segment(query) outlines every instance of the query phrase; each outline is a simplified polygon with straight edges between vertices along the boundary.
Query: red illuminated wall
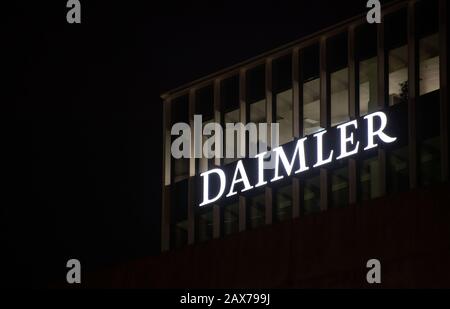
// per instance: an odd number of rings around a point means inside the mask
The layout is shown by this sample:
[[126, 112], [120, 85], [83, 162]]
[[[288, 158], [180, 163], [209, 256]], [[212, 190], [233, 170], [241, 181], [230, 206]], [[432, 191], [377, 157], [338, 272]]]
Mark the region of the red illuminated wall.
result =
[[[204, 288], [214, 287], [218, 288], [247, 287], [259, 288], [310, 287], [450, 287], [450, 186], [446, 184], [436, 188], [422, 189], [376, 200], [342, 209], [332, 209], [320, 214], [307, 216], [293, 221], [233, 235], [227, 238], [187, 247], [181, 250], [165, 253], [160, 256], [137, 261], [93, 274], [88, 274], [85, 282], [88, 287], [136, 287], [159, 288], [173, 287], [184, 288], [193, 287]], [[366, 283], [366, 262], [373, 257], [381, 261], [382, 285], [372, 286]]]

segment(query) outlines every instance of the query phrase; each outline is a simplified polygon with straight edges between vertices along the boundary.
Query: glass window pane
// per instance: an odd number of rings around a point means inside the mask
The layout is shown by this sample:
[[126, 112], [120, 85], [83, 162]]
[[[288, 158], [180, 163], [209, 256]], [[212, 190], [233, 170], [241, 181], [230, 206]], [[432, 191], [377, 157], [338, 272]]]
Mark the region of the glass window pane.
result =
[[239, 230], [239, 205], [238, 203], [234, 203], [229, 205], [224, 206], [223, 211], [223, 233], [225, 236], [230, 234], [237, 233]]
[[331, 207], [338, 208], [347, 206], [349, 201], [349, 191], [348, 172], [348, 168], [349, 167], [345, 166], [334, 170], [331, 174], [331, 194], [332, 192], [331, 201]]
[[236, 75], [227, 79], [226, 79], [221, 82], [221, 93], [220, 91], [221, 99], [221, 103], [223, 111], [228, 111], [240, 108], [239, 107], [239, 76]]
[[213, 238], [213, 209], [214, 208], [210, 207], [204, 210], [202, 209], [201, 213], [198, 214], [197, 221], [197, 237], [200, 242], [209, 240]]
[[[206, 125], [214, 122], [214, 93], [213, 86], [211, 85], [196, 91], [195, 110], [195, 115], [202, 115], [202, 132]], [[203, 151], [203, 146], [210, 136], [206, 136], [202, 134], [201, 157], [196, 159], [196, 173], [199, 174], [206, 171], [211, 168], [214, 164], [214, 159], [207, 159], [207, 157]], [[209, 153], [208, 156], [214, 156], [214, 153]]]
[[426, 37], [420, 40], [420, 96], [434, 91], [439, 90], [440, 86], [439, 79], [439, 36], [437, 33]]
[[377, 57], [373, 57], [369, 59], [360, 62], [360, 100], [360, 115], [363, 116], [376, 111], [378, 103], [377, 100]]
[[388, 173], [387, 178], [387, 189], [389, 193], [394, 193], [409, 190], [409, 178], [408, 147], [403, 147], [395, 150], [389, 151], [387, 161], [387, 169]]
[[277, 189], [276, 192], [276, 196], [274, 214], [274, 221], [279, 222], [292, 219], [292, 185], [288, 185]]
[[377, 29], [376, 25], [363, 25], [356, 30], [356, 52], [359, 63], [359, 112], [361, 116], [371, 113], [376, 111], [378, 106], [377, 93], [377, 60], [378, 62], [377, 53]]
[[408, 53], [407, 46], [405, 45], [389, 51], [389, 105], [391, 106], [399, 103], [406, 102], [408, 97]]
[[187, 223], [187, 204], [188, 196], [187, 185], [187, 180], [183, 180], [173, 185], [171, 190], [170, 209], [171, 216], [170, 217], [170, 248], [179, 248], [187, 245], [188, 234]]
[[200, 115], [202, 115], [202, 119], [203, 121], [208, 120], [210, 120], [214, 118], [214, 90], [212, 85], [200, 89], [196, 92], [195, 109], [195, 114]]
[[279, 59], [273, 61], [273, 90], [275, 101], [274, 103], [276, 108], [276, 120], [279, 124], [279, 145], [285, 144], [293, 140], [293, 128], [292, 99], [292, 57], [290, 54]]
[[250, 106], [250, 122], [257, 124], [258, 144], [258, 153], [265, 151], [267, 146], [266, 141], [267, 132], [261, 135], [258, 124], [263, 123], [267, 123], [266, 111], [265, 84], [265, 66], [261, 65], [248, 71], [247, 74], [247, 101]]
[[309, 214], [319, 212], [321, 211], [320, 206], [320, 179], [319, 175], [315, 175], [317, 176], [312, 176], [304, 180], [304, 210], [303, 210], [305, 214]]
[[322, 129], [320, 125], [320, 76], [319, 45], [314, 45], [301, 51], [300, 56], [300, 70], [303, 86], [303, 120], [304, 136], [309, 135], [319, 131]]
[[262, 226], [265, 224], [265, 195], [264, 193], [250, 198], [248, 200], [249, 206], [248, 204], [247, 214], [248, 226], [251, 230], [252, 229]]
[[293, 141], [293, 125], [292, 102], [292, 96], [293, 94], [292, 89], [276, 94], [276, 103], [277, 101], [276, 108], [277, 121], [279, 124], [279, 146]]
[[407, 17], [406, 10], [401, 10], [388, 16], [387, 15], [385, 22], [385, 28], [390, 30], [385, 32], [386, 46], [388, 52], [389, 74], [389, 106], [408, 101], [408, 57], [407, 34]]
[[440, 64], [439, 55], [439, 37], [438, 32], [420, 39], [420, 82], [420, 95], [423, 95], [440, 89], [440, 81], [439, 68]]
[[[239, 76], [233, 76], [221, 82], [221, 97], [222, 111], [224, 115], [224, 121], [223, 128], [226, 128], [226, 123], [234, 124], [240, 122], [239, 109]], [[224, 164], [228, 164], [237, 160], [237, 135], [235, 132], [233, 138], [227, 138], [225, 130], [223, 134], [224, 142], [224, 147], [223, 151], [224, 159]], [[228, 159], [227, 157], [227, 151], [231, 152]], [[231, 151], [230, 147], [233, 147], [233, 151]]]
[[439, 3], [435, 0], [423, 1], [417, 3], [417, 24], [419, 40], [420, 74], [420, 98], [418, 101], [418, 119], [420, 127], [418, 149], [419, 147], [419, 181], [420, 185], [425, 186], [441, 182], [441, 154], [440, 131], [440, 81], [439, 20]]
[[[203, 145], [205, 145], [205, 142], [212, 136], [204, 135], [202, 133], [202, 157], [197, 159], [196, 160], [196, 164], [197, 174], [199, 174], [205, 172], [210, 169], [214, 167], [214, 149], [212, 149], [206, 153], [204, 153]], [[202, 125], [202, 129], [204, 129], [206, 125], [214, 122], [213, 118], [212, 120], [204, 121]]]
[[[172, 125], [179, 123], [189, 123], [189, 101], [188, 96], [183, 96], [176, 99], [172, 102]], [[172, 156], [172, 178], [173, 182], [177, 182], [182, 180], [189, 176], [189, 158], [185, 158], [175, 159]], [[176, 140], [180, 136], [174, 135], [170, 137], [172, 142]]]
[[[234, 136], [230, 137], [229, 138], [224, 130], [223, 136], [225, 141], [224, 162], [224, 164], [228, 164], [234, 162], [238, 160], [238, 137], [236, 132], [234, 132]], [[227, 124], [232, 124], [239, 123], [240, 121], [239, 109], [235, 109], [224, 114], [224, 123]], [[232, 155], [231, 156], [227, 155], [227, 151], [231, 151], [230, 147], [233, 147]]]
[[420, 148], [420, 184], [423, 186], [427, 186], [441, 182], [441, 174], [440, 137], [438, 136], [426, 140], [421, 143]]
[[344, 33], [330, 39], [327, 43], [327, 55], [328, 67], [330, 71], [331, 109], [331, 126], [335, 126], [349, 120], [348, 81], [348, 43], [347, 34]]
[[174, 177], [173, 182], [177, 182], [184, 179], [189, 176], [189, 159], [187, 158], [181, 158], [179, 159], [173, 159], [174, 161], [174, 165], [173, 169], [174, 173]]
[[380, 165], [377, 157], [373, 157], [364, 160], [361, 162], [360, 171], [360, 182], [359, 191], [361, 200], [369, 200], [381, 196], [380, 177]]
[[183, 221], [176, 222], [174, 227], [172, 230], [172, 241], [173, 245], [170, 247], [175, 248], [180, 248], [186, 245], [187, 245], [188, 239], [188, 235], [187, 220], [183, 220]]
[[420, 96], [436, 91], [440, 88], [440, 83], [439, 68], [440, 64], [439, 53], [439, 4], [437, 0], [429, 0], [416, 3], [417, 19], [417, 27], [419, 40], [420, 74]]
[[345, 122], [349, 120], [348, 93], [348, 68], [344, 68], [335, 72], [332, 72], [330, 76], [331, 86], [331, 126], [335, 126]]

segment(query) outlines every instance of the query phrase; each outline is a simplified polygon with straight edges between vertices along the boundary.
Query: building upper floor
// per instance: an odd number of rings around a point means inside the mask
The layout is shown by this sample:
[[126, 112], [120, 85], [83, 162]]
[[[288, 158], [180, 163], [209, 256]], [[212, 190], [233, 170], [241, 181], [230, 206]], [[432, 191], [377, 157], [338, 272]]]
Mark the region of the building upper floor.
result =
[[[201, 238], [220, 237], [234, 231], [239, 231], [312, 212], [325, 210], [329, 207], [346, 205], [423, 185], [448, 180], [448, 110], [447, 81], [448, 77], [447, 4], [444, 0], [404, 0], [391, 3], [382, 9], [382, 24], [368, 24], [365, 15], [356, 17], [292, 43], [164, 94], [164, 151], [162, 239], [164, 250], [179, 238], [190, 244]], [[322, 130], [335, 130], [338, 125], [380, 110], [385, 111], [391, 118], [399, 140], [393, 148], [379, 149], [343, 162], [336, 162], [325, 169], [312, 170], [300, 179], [294, 177], [279, 185], [262, 189], [251, 194], [240, 194], [225, 204], [205, 210], [198, 210], [199, 175], [215, 167], [232, 170], [239, 158], [237, 153], [231, 158], [194, 158], [174, 159], [170, 152], [170, 145], [176, 137], [171, 135], [172, 125], [181, 121], [193, 125], [194, 115], [202, 115], [203, 127], [210, 123], [279, 123], [279, 143], [288, 147], [302, 137], [312, 135]], [[224, 147], [232, 147], [237, 152], [238, 138], [229, 141], [225, 135]], [[248, 150], [249, 137], [243, 136], [244, 146]]]

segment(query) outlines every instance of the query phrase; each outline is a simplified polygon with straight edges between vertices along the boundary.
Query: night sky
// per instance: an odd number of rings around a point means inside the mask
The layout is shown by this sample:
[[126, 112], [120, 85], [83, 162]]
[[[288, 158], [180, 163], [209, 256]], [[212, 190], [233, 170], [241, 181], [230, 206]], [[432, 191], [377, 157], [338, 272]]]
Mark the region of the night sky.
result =
[[[33, 268], [33, 287], [65, 281], [66, 261], [71, 258], [80, 259], [84, 271], [91, 271], [137, 258], [158, 254], [160, 245], [162, 110], [161, 93], [294, 40], [365, 11], [366, 1], [292, 1], [286, 2], [209, 1], [207, 5], [188, 1], [160, 4], [148, 1], [137, 4], [126, 1], [82, 1], [82, 21], [80, 25], [66, 23], [66, 1], [19, 1], [14, 9], [5, 11], [7, 62], [13, 66], [12, 76], [13, 86], [6, 89], [13, 92], [14, 114], [11, 138], [14, 160], [12, 177], [15, 188], [13, 202], [3, 208], [7, 242], [6, 255], [26, 269]], [[7, 284], [30, 285], [18, 276]]]

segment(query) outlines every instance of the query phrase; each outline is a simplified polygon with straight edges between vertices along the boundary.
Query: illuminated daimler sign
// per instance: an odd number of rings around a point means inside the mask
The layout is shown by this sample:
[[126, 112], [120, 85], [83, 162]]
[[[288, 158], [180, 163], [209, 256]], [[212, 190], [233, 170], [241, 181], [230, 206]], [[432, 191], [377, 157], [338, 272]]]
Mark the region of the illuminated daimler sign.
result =
[[[327, 134], [327, 130], [321, 131], [311, 136], [300, 139], [296, 142], [294, 151], [292, 157], [288, 158], [283, 147], [279, 147], [272, 150], [271, 155], [275, 156], [275, 163], [273, 177], [270, 179], [265, 179], [264, 170], [264, 158], [269, 154], [266, 151], [255, 156], [257, 160], [257, 183], [251, 184], [242, 160], [237, 162], [229, 188], [228, 192], [225, 192], [229, 180], [223, 170], [218, 168], [210, 170], [200, 175], [203, 181], [203, 200], [199, 206], [202, 207], [218, 201], [225, 195], [226, 199], [239, 193], [236, 187], [239, 184], [241, 188], [239, 192], [245, 192], [280, 180], [287, 176], [294, 174], [300, 174], [312, 168], [320, 167], [328, 164], [336, 160], [340, 160], [356, 154], [360, 152], [362, 141], [357, 140], [355, 132], [359, 129], [357, 119], [337, 126], [338, 149], [332, 149], [325, 153], [324, 138]], [[360, 132], [366, 138], [363, 152], [378, 147], [377, 141], [380, 141], [387, 144], [392, 143], [398, 139], [385, 134], [385, 130], [388, 123], [386, 114], [380, 111], [368, 115], [364, 117], [366, 132]], [[306, 144], [310, 145], [312, 143], [307, 143], [311, 139], [316, 148], [314, 150], [316, 153], [315, 164], [308, 166], [306, 158], [307, 149]], [[218, 192], [211, 194], [210, 189], [211, 177], [215, 177], [218, 182]], [[281, 175], [281, 168], [284, 169], [285, 175]], [[294, 166], [298, 167], [294, 170]]]

